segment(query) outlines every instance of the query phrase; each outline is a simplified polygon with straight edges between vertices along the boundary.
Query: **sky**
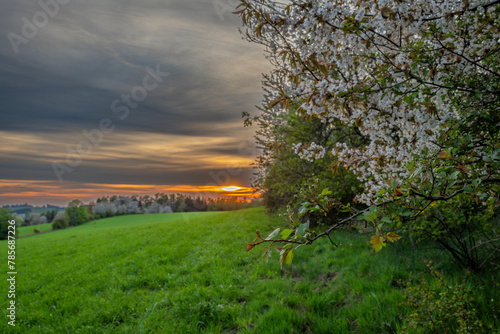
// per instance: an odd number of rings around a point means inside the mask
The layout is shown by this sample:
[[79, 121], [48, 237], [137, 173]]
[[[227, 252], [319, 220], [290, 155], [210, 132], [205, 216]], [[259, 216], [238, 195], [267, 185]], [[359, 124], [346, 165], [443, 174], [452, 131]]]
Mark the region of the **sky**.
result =
[[255, 113], [262, 100], [262, 74], [270, 71], [261, 46], [243, 40], [238, 30], [241, 25], [240, 18], [231, 13], [238, 4], [237, 0], [39, 0], [19, 0], [3, 3], [0, 14], [0, 204], [30, 203], [63, 205], [76, 198], [87, 202], [101, 196], [116, 194], [153, 194], [159, 192], [190, 192], [196, 195], [210, 195], [219, 188], [232, 185], [242, 187], [238, 194], [249, 194], [253, 170], [250, 165], [257, 155], [253, 139], [254, 129], [244, 128], [241, 116], [242, 111]]

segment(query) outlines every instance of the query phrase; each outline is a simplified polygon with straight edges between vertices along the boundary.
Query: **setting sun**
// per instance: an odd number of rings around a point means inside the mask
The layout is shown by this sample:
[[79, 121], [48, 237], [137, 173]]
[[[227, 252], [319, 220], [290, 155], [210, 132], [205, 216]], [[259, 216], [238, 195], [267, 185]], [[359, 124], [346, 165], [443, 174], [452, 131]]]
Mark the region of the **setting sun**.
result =
[[241, 187], [233, 186], [227, 186], [229, 187], [221, 188], [221, 190], [226, 191], [236, 191], [242, 189]]

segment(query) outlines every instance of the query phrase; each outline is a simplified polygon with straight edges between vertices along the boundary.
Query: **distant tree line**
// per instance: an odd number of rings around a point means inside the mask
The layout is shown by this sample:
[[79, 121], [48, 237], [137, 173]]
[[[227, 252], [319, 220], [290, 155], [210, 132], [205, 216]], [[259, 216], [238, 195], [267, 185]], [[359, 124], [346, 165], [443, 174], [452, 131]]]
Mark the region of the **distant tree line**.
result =
[[[51, 223], [54, 219], [56, 215], [60, 210], [52, 209], [38, 214], [34, 214], [30, 210], [24, 213], [15, 212], [11, 212], [16, 218], [16, 225], [22, 227], [22, 226], [37, 225]], [[24, 214], [24, 218], [18, 215]]]
[[76, 226], [94, 219], [99, 219], [103, 218], [129, 214], [145, 214], [187, 212], [212, 211], [228, 211], [254, 207], [260, 205], [260, 200], [253, 199], [249, 202], [245, 200], [240, 200], [236, 197], [228, 197], [208, 198], [199, 196], [193, 197], [191, 195], [158, 193], [153, 196], [149, 195], [133, 196], [104, 196], [99, 198], [94, 202], [90, 202], [87, 206], [77, 199], [70, 202], [66, 210], [57, 212], [53, 217], [52, 225], [53, 229], [61, 229], [70, 226]]
[[[16, 220], [16, 227], [20, 227], [52, 223], [52, 229], [61, 229], [71, 226], [76, 226], [92, 220], [128, 214], [144, 214], [209, 211], [228, 211], [242, 209], [261, 205], [261, 199], [253, 199], [249, 202], [244, 198], [240, 199], [236, 197], [226, 197], [210, 198], [180, 194], [172, 194], [158, 193], [154, 195], [128, 196], [105, 196], [98, 198], [95, 202], [91, 202], [87, 205], [77, 199], [70, 202], [66, 208], [47, 205], [47, 210], [39, 214], [31, 212], [31, 208], [23, 215], [10, 210], [15, 207], [28, 206], [28, 204], [4, 206], [1, 210], [3, 221]], [[7, 225], [0, 227], [0, 240], [6, 236]]]

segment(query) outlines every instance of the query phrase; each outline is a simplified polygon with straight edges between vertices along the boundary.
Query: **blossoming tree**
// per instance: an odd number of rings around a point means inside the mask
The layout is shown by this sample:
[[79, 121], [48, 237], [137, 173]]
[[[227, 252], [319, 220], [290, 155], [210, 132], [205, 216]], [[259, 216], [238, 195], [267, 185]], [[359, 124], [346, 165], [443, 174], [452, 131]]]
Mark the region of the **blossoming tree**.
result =
[[[283, 2], [264, 0], [241, 0], [238, 12], [247, 28], [247, 39], [265, 44], [280, 81], [275, 87], [275, 99], [269, 103], [269, 108], [281, 108], [308, 118], [315, 117], [328, 124], [338, 120], [349, 126], [357, 126], [361, 134], [367, 138], [368, 144], [362, 147], [353, 147], [340, 143], [328, 153], [318, 142], [295, 143], [294, 150], [299, 156], [309, 160], [322, 159], [327, 154], [338, 156], [338, 164], [351, 169], [365, 185], [365, 191], [356, 199], [368, 205], [370, 209], [359, 211], [345, 207], [354, 214], [350, 219], [339, 221], [322, 234], [316, 235], [302, 224], [263, 239], [259, 236], [251, 246], [261, 243], [280, 243], [285, 245], [280, 251], [283, 262], [293, 256], [293, 250], [305, 243], [310, 243], [360, 216], [376, 225], [376, 234], [371, 240], [377, 251], [388, 241], [397, 239], [396, 235], [383, 232], [381, 222], [393, 226], [411, 226], [430, 233], [438, 227], [427, 224], [404, 224], [424, 217], [437, 217], [441, 202], [453, 203], [464, 210], [487, 211], [494, 217], [499, 206], [500, 170], [500, 1], [476, 0], [411, 0], [294, 0]], [[498, 225], [488, 227], [490, 237], [473, 243], [490, 247], [491, 255], [498, 250]], [[329, 201], [328, 190], [317, 197], [316, 209]], [[457, 261], [469, 261], [458, 255]]]

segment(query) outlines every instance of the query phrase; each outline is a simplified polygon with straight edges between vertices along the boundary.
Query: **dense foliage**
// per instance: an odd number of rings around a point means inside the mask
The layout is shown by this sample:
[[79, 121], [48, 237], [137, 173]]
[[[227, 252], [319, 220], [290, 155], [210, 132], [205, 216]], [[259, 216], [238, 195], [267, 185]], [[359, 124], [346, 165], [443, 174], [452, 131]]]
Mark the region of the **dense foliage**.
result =
[[90, 220], [89, 214], [88, 214], [86, 206], [81, 201], [77, 200], [72, 200], [69, 204], [65, 211], [68, 221], [69, 226], [76, 226], [84, 223]]
[[[279, 250], [282, 262], [291, 261], [295, 249], [352, 223], [357, 219], [364, 219], [376, 231], [370, 241], [377, 252], [389, 241], [395, 241], [400, 237], [391, 231], [397, 230], [436, 241], [461, 265], [476, 270], [498, 263], [500, 240], [500, 112], [500, 2], [483, 0], [469, 1], [355, 1], [301, 0], [285, 3], [268, 0], [242, 0], [238, 12], [247, 28], [246, 35], [248, 39], [265, 45], [269, 61], [275, 68], [267, 88], [267, 110], [277, 109], [274, 114], [302, 118], [303, 122], [316, 119], [328, 129], [355, 128], [363, 139], [362, 145], [353, 145], [338, 139], [333, 142], [319, 142], [314, 131], [306, 138], [294, 138], [293, 150], [300, 158], [320, 166], [324, 162], [335, 170], [343, 167], [352, 171], [363, 185], [363, 190], [354, 200], [368, 205], [367, 209], [347, 203], [338, 206], [339, 211], [353, 214], [347, 219], [341, 216], [332, 222], [325, 233], [316, 234], [307, 222], [291, 219], [292, 228], [284, 231], [277, 230], [266, 238], [257, 237], [255, 243], [284, 244]], [[318, 210], [327, 215], [339, 200], [331, 189], [321, 189], [310, 197], [317, 205], [311, 206], [311, 200], [301, 207], [299, 215]], [[268, 184], [273, 183], [273, 166], [264, 172]], [[292, 122], [280, 123], [278, 127], [289, 127]], [[271, 133], [269, 137], [279, 142], [281, 138]]]
[[337, 142], [341, 141], [353, 145], [361, 145], [363, 140], [356, 128], [343, 126], [339, 123], [332, 125], [313, 118], [306, 122], [299, 116], [294, 113], [283, 113], [277, 108], [265, 108], [260, 116], [251, 118], [246, 114], [246, 125], [254, 123], [260, 128], [257, 132], [257, 141], [263, 152], [258, 158], [256, 163], [258, 171], [255, 184], [262, 192], [265, 204], [272, 212], [287, 206], [298, 207], [302, 201], [301, 191], [318, 179], [321, 187], [329, 187], [333, 189], [335, 198], [343, 202], [350, 202], [362, 189], [355, 176], [343, 168], [337, 173], [332, 173], [330, 168], [337, 160], [333, 155], [320, 160], [302, 159], [293, 152], [293, 145], [297, 142], [311, 139], [327, 148], [333, 148]]
[[2, 240], [7, 239], [10, 224], [9, 221], [16, 220], [16, 217], [8, 210], [4, 208], [0, 208], [0, 240]]

